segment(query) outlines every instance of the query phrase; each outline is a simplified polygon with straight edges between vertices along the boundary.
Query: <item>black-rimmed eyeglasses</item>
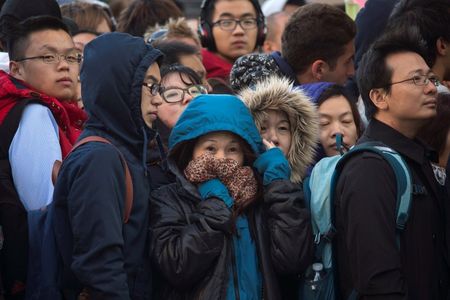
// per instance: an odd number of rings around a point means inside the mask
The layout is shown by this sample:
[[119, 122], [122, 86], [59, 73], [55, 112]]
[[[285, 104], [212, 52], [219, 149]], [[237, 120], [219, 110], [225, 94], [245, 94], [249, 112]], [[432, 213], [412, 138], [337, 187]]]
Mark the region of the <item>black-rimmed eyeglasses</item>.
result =
[[227, 31], [234, 31], [239, 23], [240, 27], [244, 30], [248, 30], [253, 29], [257, 27], [258, 21], [256, 18], [245, 18], [243, 19], [221, 19], [217, 21], [212, 24], [214, 26], [219, 26], [222, 30]]
[[161, 89], [162, 89], [160, 84], [156, 83], [150, 83], [144, 82], [142, 85], [148, 88], [152, 96], [155, 96], [159, 94], [157, 93], [161, 93]]
[[41, 59], [44, 63], [48, 64], [52, 64], [59, 63], [63, 58], [67, 63], [72, 64], [80, 64], [83, 58], [83, 56], [79, 53], [73, 53], [65, 55], [61, 54], [53, 53], [55, 54], [41, 55], [42, 56], [27, 57], [14, 60], [14, 61], [19, 62], [27, 60]]
[[195, 97], [202, 94], [208, 94], [207, 90], [204, 86], [200, 85], [193, 85], [186, 88], [182, 88], [174, 87], [166, 88], [162, 87], [160, 93], [163, 99], [164, 100], [168, 103], [174, 103], [179, 102], [183, 100], [185, 96], [185, 93], [187, 93], [193, 97]]
[[414, 84], [418, 86], [424, 86], [428, 84], [430, 82], [437, 87], [438, 86], [440, 85], [439, 79], [434, 75], [416, 75], [412, 77], [407, 79], [396, 82], [394, 82], [387, 85], [390, 86], [396, 84], [403, 83], [409, 81], [413, 81]]

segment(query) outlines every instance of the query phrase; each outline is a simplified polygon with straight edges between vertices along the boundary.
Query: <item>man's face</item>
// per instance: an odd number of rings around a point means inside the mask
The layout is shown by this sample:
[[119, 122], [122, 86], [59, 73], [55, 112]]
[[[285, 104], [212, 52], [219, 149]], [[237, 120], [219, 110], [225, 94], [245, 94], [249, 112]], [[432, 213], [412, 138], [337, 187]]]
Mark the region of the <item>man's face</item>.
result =
[[[416, 53], [410, 52], [402, 52], [387, 56], [386, 61], [387, 66], [392, 70], [391, 83], [397, 83], [391, 85], [391, 92], [385, 95], [388, 108], [385, 112], [395, 125], [404, 127], [411, 123], [411, 121], [416, 122], [419, 120], [426, 120], [436, 115], [437, 100], [436, 102], [437, 91], [436, 87], [431, 81], [424, 85], [416, 85], [412, 79], [421, 75], [434, 76], [422, 57]], [[406, 81], [399, 83], [404, 80]]]
[[155, 61], [148, 69], [145, 76], [144, 82], [148, 86], [142, 86], [141, 95], [141, 111], [143, 119], [145, 123], [149, 128], [153, 128], [153, 123], [157, 118], [159, 106], [163, 103], [159, 92], [153, 95], [148, 85], [159, 84], [161, 79], [160, 78], [160, 70], [158, 65]]
[[[76, 99], [77, 78], [79, 71], [79, 63], [70, 63], [62, 57], [59, 56], [59, 61], [52, 63], [46, 63], [40, 58], [26, 60], [18, 62], [10, 62], [11, 75], [14, 77], [24, 81], [34, 89], [47, 95], [62, 100], [71, 100]], [[62, 30], [42, 30], [30, 34], [28, 41], [28, 46], [24, 53], [24, 57], [20, 58], [27, 58], [39, 56], [56, 55], [76, 55], [77, 51], [69, 34]]]
[[333, 82], [342, 85], [346, 84], [347, 79], [353, 76], [355, 72], [354, 67], [354, 55], [355, 51], [354, 42], [352, 39], [345, 47], [345, 52], [340, 56], [339, 56], [336, 62], [336, 65], [334, 69], [328, 69], [323, 75], [322, 81]]
[[[255, 49], [257, 36], [257, 26], [251, 29], [243, 29], [242, 26], [238, 25], [232, 31], [223, 30], [218, 24], [213, 26], [212, 31], [217, 50], [217, 54], [230, 62], [234, 62], [239, 57], [251, 53]], [[212, 18], [212, 24], [220, 20], [237, 20], [256, 19], [257, 15], [252, 3], [248, 0], [220, 0], [215, 3]]]

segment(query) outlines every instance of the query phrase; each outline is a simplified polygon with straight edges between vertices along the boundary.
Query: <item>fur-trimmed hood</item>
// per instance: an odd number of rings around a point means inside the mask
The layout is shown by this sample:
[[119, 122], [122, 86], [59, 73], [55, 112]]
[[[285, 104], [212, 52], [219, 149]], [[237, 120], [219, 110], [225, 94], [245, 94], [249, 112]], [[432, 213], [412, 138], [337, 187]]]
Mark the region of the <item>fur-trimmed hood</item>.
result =
[[288, 79], [272, 76], [258, 83], [251, 88], [247, 88], [241, 91], [240, 97], [249, 108], [255, 120], [257, 127], [260, 128], [263, 121], [267, 116], [267, 110], [282, 110], [287, 114], [290, 122], [292, 135], [291, 144], [287, 157], [292, 170], [291, 175], [291, 182], [301, 183], [308, 167], [314, 161], [315, 151], [319, 138], [319, 127], [318, 114], [314, 105], [306, 95], [299, 89], [293, 89], [293, 84]]

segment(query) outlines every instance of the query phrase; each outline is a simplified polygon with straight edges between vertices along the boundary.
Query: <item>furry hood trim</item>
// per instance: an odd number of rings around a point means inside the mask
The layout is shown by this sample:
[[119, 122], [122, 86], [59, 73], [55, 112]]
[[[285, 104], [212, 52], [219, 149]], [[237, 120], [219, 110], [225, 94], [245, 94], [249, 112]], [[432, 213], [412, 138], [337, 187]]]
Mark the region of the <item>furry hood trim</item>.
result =
[[250, 110], [255, 120], [256, 126], [260, 129], [267, 115], [267, 110], [280, 110], [286, 113], [289, 119], [291, 130], [291, 145], [287, 157], [292, 170], [291, 175], [291, 181], [297, 183], [302, 182], [307, 170], [308, 166], [313, 163], [316, 149], [319, 137], [319, 125], [317, 109], [308, 96], [306, 96], [302, 90], [293, 88], [293, 84], [287, 79], [273, 76], [261, 81], [251, 88], [247, 88], [241, 91], [240, 97]]

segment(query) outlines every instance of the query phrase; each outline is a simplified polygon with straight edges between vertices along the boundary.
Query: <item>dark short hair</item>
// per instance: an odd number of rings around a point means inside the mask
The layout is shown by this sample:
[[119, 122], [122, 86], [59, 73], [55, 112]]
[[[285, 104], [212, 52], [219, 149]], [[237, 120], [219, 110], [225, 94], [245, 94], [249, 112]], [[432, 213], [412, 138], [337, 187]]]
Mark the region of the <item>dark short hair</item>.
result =
[[180, 64], [180, 57], [186, 55], [198, 55], [198, 49], [191, 45], [182, 42], [174, 41], [162, 41], [154, 43], [154, 47], [164, 53], [163, 63], [161, 67], [168, 66], [176, 64]]
[[320, 107], [327, 100], [333, 97], [343, 96], [349, 104], [355, 124], [357, 132], [357, 136], [360, 137], [363, 130], [362, 126], [361, 117], [358, 110], [356, 105], [356, 101], [350, 93], [342, 86], [337, 84], [333, 84], [324, 90], [318, 98], [317, 101], [317, 106]]
[[38, 16], [29, 18], [17, 24], [16, 29], [11, 33], [7, 39], [7, 44], [8, 52], [10, 60], [16, 60], [22, 58], [25, 54], [25, 52], [29, 45], [29, 41], [30, 35], [36, 32], [46, 30], [61, 30], [66, 32], [70, 37], [70, 32], [67, 26], [59, 19], [55, 17], [47, 16]]
[[390, 84], [392, 77], [393, 70], [386, 64], [386, 58], [390, 55], [405, 52], [413, 52], [418, 54], [424, 58], [426, 57], [424, 43], [416, 27], [412, 27], [405, 32], [389, 31], [384, 34], [373, 44], [362, 58], [356, 75], [360, 94], [363, 100], [365, 107], [365, 113], [368, 120], [370, 120], [376, 112], [377, 108], [371, 100], [369, 94], [372, 89], [381, 88], [390, 94]]
[[325, 61], [332, 69], [335, 68], [338, 58], [345, 53], [345, 46], [354, 39], [356, 32], [355, 22], [340, 9], [331, 5], [315, 3], [302, 6], [295, 11], [288, 22], [284, 30], [282, 37], [282, 54], [296, 74], [301, 74], [316, 60], [320, 59]]
[[432, 67], [435, 62], [437, 54], [436, 42], [441, 36], [445, 41], [450, 42], [450, 5], [448, 0], [428, 0], [424, 1], [418, 0], [414, 1], [410, 0], [401, 0], [394, 9], [387, 24], [387, 30], [393, 30], [406, 31], [412, 26], [416, 26], [419, 30], [421, 37], [426, 43], [426, 60], [430, 62]]
[[135, 36], [143, 37], [146, 31], [149, 27], [157, 25], [157, 24], [162, 25], [167, 22], [171, 18], [177, 18], [182, 17], [182, 12], [173, 1], [161, 0], [154, 0], [150, 1], [146, 0], [134, 0], [120, 15], [118, 22], [118, 31], [128, 33]]
[[[167, 75], [174, 73], [178, 73], [182, 82], [188, 85], [191, 84], [202, 84], [202, 80], [201, 79], [195, 71], [190, 68], [180, 64], [174, 64], [170, 65], [164, 66], [161, 69], [161, 83]], [[189, 82], [185, 82], [183, 75], [184, 75], [191, 81]]]
[[440, 154], [444, 151], [446, 146], [448, 133], [450, 129], [450, 93], [439, 93], [437, 97], [437, 113], [435, 117], [425, 126], [420, 130], [418, 136], [421, 138], [429, 145], [433, 148]]

